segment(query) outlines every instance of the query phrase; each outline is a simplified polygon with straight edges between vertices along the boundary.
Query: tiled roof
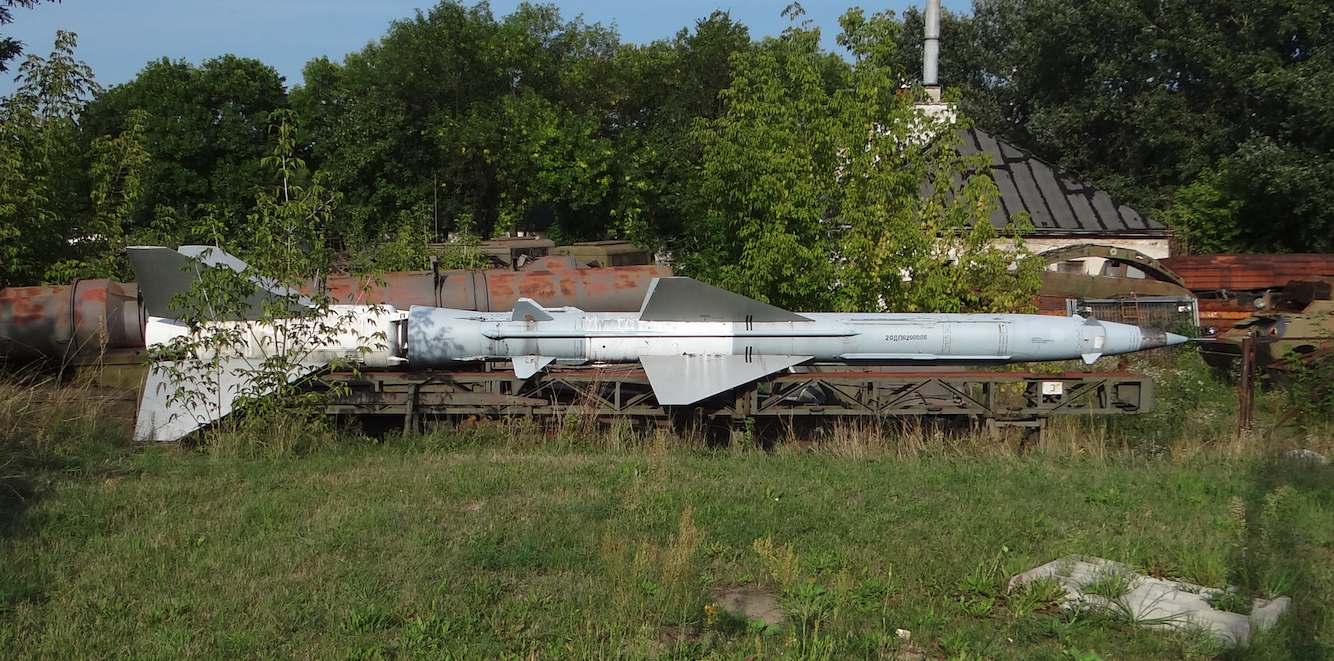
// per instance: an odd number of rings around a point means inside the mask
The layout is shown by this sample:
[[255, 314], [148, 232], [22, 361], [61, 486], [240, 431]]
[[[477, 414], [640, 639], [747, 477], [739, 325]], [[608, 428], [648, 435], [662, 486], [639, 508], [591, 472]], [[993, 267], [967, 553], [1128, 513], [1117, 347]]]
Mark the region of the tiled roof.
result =
[[1105, 191], [1087, 185], [1072, 174], [1040, 159], [979, 129], [974, 128], [960, 131], [963, 142], [959, 149], [965, 157], [985, 152], [992, 155], [992, 173], [1001, 194], [1000, 208], [992, 213], [992, 223], [1002, 229], [1010, 217], [1024, 210], [1028, 211], [1036, 234], [1114, 234], [1165, 235], [1169, 232], [1165, 226], [1116, 201]]

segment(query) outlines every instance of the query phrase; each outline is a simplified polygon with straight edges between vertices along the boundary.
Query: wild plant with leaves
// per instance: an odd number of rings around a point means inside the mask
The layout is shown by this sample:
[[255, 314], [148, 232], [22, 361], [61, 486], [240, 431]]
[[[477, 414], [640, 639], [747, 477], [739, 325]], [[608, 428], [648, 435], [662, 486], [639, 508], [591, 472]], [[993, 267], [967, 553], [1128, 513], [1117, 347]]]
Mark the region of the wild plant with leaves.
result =
[[[319, 173], [310, 173], [295, 153], [295, 132], [289, 116], [277, 112], [273, 129], [277, 142], [264, 163], [275, 175], [274, 189], [261, 192], [239, 240], [223, 235], [222, 224], [209, 216], [202, 225], [219, 252], [205, 251], [191, 267], [195, 276], [188, 292], [174, 297], [173, 304], [181, 310], [181, 334], [155, 356], [155, 369], [165, 373], [174, 390], [168, 397], [168, 405], [188, 412], [201, 422], [224, 418], [234, 407], [241, 411], [225, 424], [232, 437], [243, 426], [257, 422], [272, 429], [281, 429], [292, 415], [314, 426], [316, 409], [328, 392], [310, 387], [314, 374], [325, 367], [353, 367], [388, 341], [372, 319], [387, 312], [377, 306], [343, 306], [314, 286], [329, 266], [332, 254], [323, 241], [323, 232], [338, 196], [323, 187]], [[224, 249], [244, 255], [245, 265], [204, 264], [222, 258]]]
[[89, 65], [75, 59], [76, 34], [59, 31], [53, 49], [46, 58], [31, 53], [19, 67], [18, 88], [0, 101], [0, 285], [32, 285], [41, 282], [66, 283], [73, 277], [113, 277], [128, 274], [114, 254], [125, 246], [124, 220], [141, 195], [149, 158], [142, 145], [142, 127], [147, 117], [140, 111], [131, 113], [115, 133], [94, 137], [86, 151], [80, 146], [81, 116], [87, 97], [100, 91]]

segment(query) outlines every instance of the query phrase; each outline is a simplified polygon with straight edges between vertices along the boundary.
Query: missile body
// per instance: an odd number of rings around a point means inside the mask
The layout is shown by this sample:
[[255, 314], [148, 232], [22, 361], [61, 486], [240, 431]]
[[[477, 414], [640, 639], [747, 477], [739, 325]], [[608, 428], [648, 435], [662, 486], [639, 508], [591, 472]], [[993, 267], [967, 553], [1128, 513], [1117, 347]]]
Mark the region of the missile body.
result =
[[[659, 405], [686, 405], [807, 361], [884, 364], [978, 364], [1096, 358], [1182, 343], [1187, 338], [1159, 331], [1077, 317], [1063, 318], [1031, 315], [891, 314], [797, 314], [687, 278], [656, 278], [639, 312], [588, 313], [574, 308], [543, 308], [530, 299], [519, 299], [511, 312], [495, 313], [417, 306], [406, 314], [387, 306], [337, 306], [323, 311], [297, 292], [261, 279], [240, 318], [213, 320], [196, 329], [169, 318], [149, 316], [144, 336], [149, 347], [171, 346], [195, 352], [200, 361], [174, 360], [154, 364], [145, 383], [135, 434], [139, 440], [175, 440], [230, 413], [236, 398], [268, 396], [284, 381], [291, 382], [339, 362], [356, 362], [376, 368], [408, 364], [411, 369], [434, 369], [468, 361], [511, 360], [517, 377], [526, 379], [550, 364], [642, 363]], [[153, 260], [136, 268], [141, 287], [162, 293], [176, 291], [204, 266], [246, 270], [244, 263], [216, 249], [200, 248], [201, 254], [161, 263]], [[220, 347], [202, 341], [212, 331], [233, 339]], [[262, 312], [275, 307], [290, 310], [292, 316], [273, 320]], [[279, 375], [258, 367], [266, 364], [282, 366]]]
[[886, 364], [981, 364], [1082, 359], [1090, 364], [1102, 355], [1115, 355], [1182, 343], [1187, 338], [1169, 333], [1092, 319], [1008, 314], [797, 314], [687, 278], [660, 278], [654, 281], [641, 313], [588, 313], [572, 308], [544, 309], [524, 299], [509, 313], [482, 313], [414, 306], [408, 316], [406, 352], [412, 369], [432, 369], [463, 361], [512, 360], [518, 377], [525, 379], [552, 362], [565, 364], [641, 362], [660, 404], [685, 405], [786, 368], [809, 361]]

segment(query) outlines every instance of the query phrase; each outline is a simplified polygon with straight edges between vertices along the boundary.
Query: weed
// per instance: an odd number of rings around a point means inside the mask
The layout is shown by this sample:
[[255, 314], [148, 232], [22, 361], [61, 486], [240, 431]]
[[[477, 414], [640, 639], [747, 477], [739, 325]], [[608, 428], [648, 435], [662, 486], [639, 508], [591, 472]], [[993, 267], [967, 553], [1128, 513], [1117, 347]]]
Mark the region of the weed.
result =
[[1215, 610], [1249, 615], [1252, 609], [1253, 601], [1232, 589], [1211, 593], [1206, 599]]
[[1112, 567], [1103, 569], [1094, 581], [1082, 587], [1084, 593], [1101, 597], [1109, 602], [1115, 602], [1126, 596], [1134, 587], [1134, 577], [1132, 573], [1121, 567]]
[[891, 571], [887, 577], [872, 576], [865, 579], [848, 593], [849, 600], [859, 611], [870, 611], [882, 605], [890, 594], [895, 590], [897, 585]]
[[979, 618], [989, 617], [993, 612], [996, 602], [995, 597], [975, 597], [970, 599], [966, 599], [961, 602], [962, 612], [970, 617]]
[[1076, 648], [1070, 648], [1063, 651], [1063, 657], [1073, 661], [1102, 661], [1101, 657], [1093, 651], [1083, 652]]
[[385, 629], [392, 625], [394, 618], [392, 613], [387, 610], [377, 606], [369, 606], [360, 608], [355, 608], [349, 613], [344, 626], [346, 630], [352, 633], [366, 633], [378, 631]]
[[1174, 563], [1177, 567], [1177, 575], [1188, 582], [1209, 587], [1223, 587], [1227, 582], [1230, 569], [1227, 559], [1227, 550], [1220, 546], [1195, 544], [1179, 546], [1174, 552]]
[[992, 573], [985, 564], [979, 564], [973, 571], [958, 582], [956, 586], [959, 591], [966, 595], [985, 597], [993, 597], [996, 593], [996, 583]]
[[800, 635], [805, 636], [813, 633], [817, 625], [827, 621], [833, 609], [833, 600], [825, 587], [815, 584], [814, 580], [794, 585], [785, 590], [784, 610]]
[[1044, 578], [1019, 585], [1007, 598], [1006, 603], [1007, 608], [1014, 616], [1021, 616], [1063, 603], [1066, 597], [1065, 590], [1055, 578]]
[[793, 586], [798, 584], [800, 559], [790, 545], [776, 546], [770, 537], [755, 539], [752, 546], [763, 562], [773, 580], [781, 587]]
[[602, 538], [601, 552], [606, 568], [613, 603], [617, 605], [617, 612], [632, 620], [646, 618], [652, 622], [685, 625], [703, 611], [705, 593], [699, 584], [699, 572], [694, 564], [705, 535], [694, 523], [692, 507], [686, 507], [681, 511], [677, 534], [668, 544], [662, 545], [646, 540], [634, 547], [623, 537], [607, 530]]
[[1298, 579], [1300, 573], [1293, 567], [1278, 567], [1272, 569], [1265, 574], [1260, 590], [1260, 595], [1267, 599], [1275, 599], [1284, 595], [1290, 594]]
[[1179, 575], [1179, 569], [1176, 563], [1166, 556], [1158, 555], [1150, 555], [1144, 559], [1142, 565], [1143, 573], [1151, 577], [1162, 579], [1170, 578]]

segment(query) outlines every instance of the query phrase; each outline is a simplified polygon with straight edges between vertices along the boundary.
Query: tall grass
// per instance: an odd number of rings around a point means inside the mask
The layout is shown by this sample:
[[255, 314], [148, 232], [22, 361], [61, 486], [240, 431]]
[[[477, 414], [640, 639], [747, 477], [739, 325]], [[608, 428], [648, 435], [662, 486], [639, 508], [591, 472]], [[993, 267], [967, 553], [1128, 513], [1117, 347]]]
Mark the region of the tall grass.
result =
[[100, 460], [105, 460], [130, 444], [135, 408], [135, 400], [126, 398], [123, 392], [84, 385], [61, 384], [57, 379], [33, 377], [28, 379], [12, 378], [0, 380], [0, 499], [19, 493], [20, 486], [42, 470], [80, 471], [89, 469]]

